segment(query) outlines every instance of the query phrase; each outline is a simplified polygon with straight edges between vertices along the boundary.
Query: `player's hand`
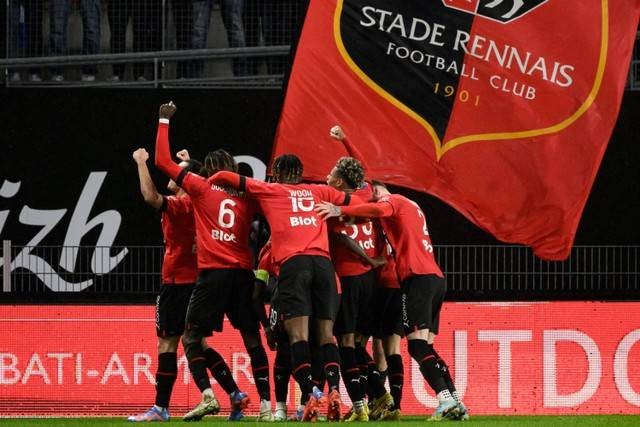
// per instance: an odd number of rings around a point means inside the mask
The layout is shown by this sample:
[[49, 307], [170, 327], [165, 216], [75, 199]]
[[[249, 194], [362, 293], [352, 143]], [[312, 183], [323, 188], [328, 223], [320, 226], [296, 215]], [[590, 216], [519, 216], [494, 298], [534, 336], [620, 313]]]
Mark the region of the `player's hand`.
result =
[[133, 158], [136, 163], [141, 164], [146, 163], [147, 159], [148, 161], [149, 155], [145, 148], [140, 148], [136, 150], [135, 150], [132, 155]]
[[368, 261], [373, 268], [377, 268], [383, 266], [387, 263], [387, 261], [385, 257], [381, 255], [382, 256], [378, 256], [371, 258], [369, 258]]
[[330, 130], [330, 137], [331, 137], [342, 142], [346, 137], [342, 129], [339, 125], [334, 125]]
[[161, 105], [159, 111], [159, 118], [164, 119], [171, 119], [171, 118], [175, 113], [177, 108], [175, 104], [171, 101], [169, 103]]
[[176, 155], [177, 158], [182, 161], [186, 161], [190, 160], [190, 156], [188, 150], [186, 149], [184, 149], [177, 152]]
[[328, 202], [321, 202], [316, 204], [315, 211], [320, 218], [325, 220], [329, 218], [341, 216], [341, 208], [332, 204]]

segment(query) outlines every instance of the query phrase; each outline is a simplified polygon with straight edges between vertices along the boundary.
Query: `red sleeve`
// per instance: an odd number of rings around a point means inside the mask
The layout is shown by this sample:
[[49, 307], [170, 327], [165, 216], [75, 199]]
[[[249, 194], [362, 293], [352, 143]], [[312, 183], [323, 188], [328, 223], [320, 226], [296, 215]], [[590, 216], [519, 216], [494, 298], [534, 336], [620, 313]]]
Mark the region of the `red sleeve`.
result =
[[172, 216], [177, 215], [182, 215], [190, 213], [192, 210], [192, 206], [189, 197], [164, 196], [164, 202], [162, 208], [165, 212]]
[[243, 176], [236, 173], [225, 171], [220, 171], [209, 178], [210, 182], [217, 185], [231, 187], [242, 192], [245, 192], [249, 194], [255, 194], [265, 190], [269, 184], [264, 183], [264, 182]]
[[369, 171], [370, 169], [366, 163], [365, 158], [362, 154], [351, 142], [348, 138], [342, 139], [342, 141], [349, 156], [359, 160], [365, 170]]
[[265, 245], [260, 252], [259, 257], [259, 261], [258, 268], [267, 271], [270, 275], [275, 275], [275, 271], [273, 263], [271, 249], [271, 244], [269, 240]]
[[243, 191], [240, 187], [242, 183], [242, 177], [238, 174], [233, 172], [225, 171], [220, 171], [215, 174], [209, 178], [209, 182], [216, 185], [223, 186], [231, 187], [237, 190]]
[[350, 195], [342, 191], [336, 189], [327, 185], [320, 185], [319, 187], [321, 190], [321, 197], [322, 201], [327, 201], [335, 205], [349, 205], [352, 198]]
[[368, 217], [366, 218], [385, 217], [392, 216], [394, 212], [394, 209], [391, 203], [387, 202], [382, 202], [378, 203], [367, 203], [351, 206], [345, 206], [341, 208], [342, 214], [345, 215], [357, 217]]
[[172, 179], [179, 185], [181, 185], [179, 178], [182, 172], [182, 168], [172, 160], [169, 144], [169, 124], [160, 122], [158, 126], [156, 142], [155, 159], [155, 165], [164, 173]]

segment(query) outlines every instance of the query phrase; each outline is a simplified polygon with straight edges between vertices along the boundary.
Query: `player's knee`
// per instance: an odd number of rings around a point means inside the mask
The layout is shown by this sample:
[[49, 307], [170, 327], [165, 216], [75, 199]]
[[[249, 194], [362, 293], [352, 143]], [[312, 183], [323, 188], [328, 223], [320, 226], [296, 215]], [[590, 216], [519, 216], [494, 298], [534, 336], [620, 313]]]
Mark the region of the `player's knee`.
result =
[[340, 346], [343, 347], [349, 347], [354, 348], [355, 346], [355, 339], [354, 334], [345, 334], [347, 335], [343, 335], [340, 339]]
[[418, 339], [412, 339], [408, 341], [408, 351], [411, 357], [418, 362], [422, 360], [427, 356], [432, 353], [432, 348], [431, 350], [426, 340]]
[[190, 345], [197, 343], [198, 343], [199, 345], [203, 338], [200, 334], [193, 330], [189, 330], [184, 332], [182, 336], [182, 342], [185, 349]]
[[167, 338], [158, 338], [158, 353], [175, 352], [177, 351], [179, 340], [180, 342], [180, 337], [171, 337]]

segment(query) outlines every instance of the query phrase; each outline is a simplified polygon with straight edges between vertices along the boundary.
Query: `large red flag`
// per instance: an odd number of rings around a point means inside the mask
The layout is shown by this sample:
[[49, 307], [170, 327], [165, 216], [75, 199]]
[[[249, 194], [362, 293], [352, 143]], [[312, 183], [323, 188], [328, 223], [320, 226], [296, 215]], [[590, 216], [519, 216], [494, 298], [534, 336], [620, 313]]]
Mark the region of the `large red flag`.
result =
[[329, 138], [329, 127], [339, 123], [368, 166], [368, 176], [435, 195], [501, 240], [531, 245], [539, 258], [562, 259], [568, 256], [579, 220], [619, 111], [640, 12], [639, 0], [311, 0], [296, 54], [276, 138], [274, 156], [291, 151], [302, 158], [307, 179], [323, 180], [338, 157], [348, 154], [344, 146]]

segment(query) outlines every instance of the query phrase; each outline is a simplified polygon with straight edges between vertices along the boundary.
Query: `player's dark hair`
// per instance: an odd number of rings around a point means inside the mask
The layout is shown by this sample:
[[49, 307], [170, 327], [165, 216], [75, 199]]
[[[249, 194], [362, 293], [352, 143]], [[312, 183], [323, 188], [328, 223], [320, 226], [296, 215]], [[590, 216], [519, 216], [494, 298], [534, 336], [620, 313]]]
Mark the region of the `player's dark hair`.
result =
[[363, 186], [364, 180], [364, 169], [361, 163], [356, 159], [352, 157], [341, 157], [337, 162], [335, 166], [338, 172], [348, 186], [352, 189], [357, 189]]
[[203, 175], [203, 171], [204, 167], [203, 167], [202, 163], [197, 160], [193, 159], [188, 159], [190, 160], [184, 160], [183, 162], [188, 164], [182, 169], [186, 170], [186, 172], [190, 172], [199, 175]]
[[272, 168], [272, 172], [274, 177], [277, 182], [288, 184], [296, 184], [302, 181], [303, 167], [301, 160], [295, 154], [285, 154], [275, 158]]
[[212, 175], [220, 171], [225, 171], [238, 172], [238, 166], [233, 156], [226, 151], [222, 149], [218, 149], [208, 153], [204, 160], [204, 168], [206, 172], [206, 176]]

